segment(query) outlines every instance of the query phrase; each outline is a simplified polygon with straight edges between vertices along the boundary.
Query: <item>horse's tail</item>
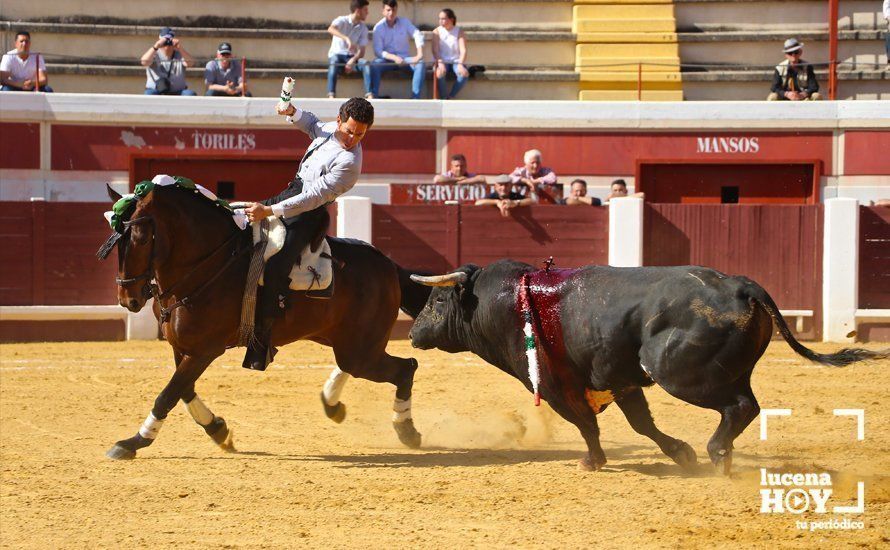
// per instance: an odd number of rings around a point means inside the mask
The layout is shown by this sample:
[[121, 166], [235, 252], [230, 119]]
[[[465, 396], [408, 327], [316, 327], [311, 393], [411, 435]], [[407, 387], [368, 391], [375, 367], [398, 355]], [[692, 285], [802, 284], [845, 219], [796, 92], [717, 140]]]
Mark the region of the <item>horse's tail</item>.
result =
[[846, 366], [852, 363], [864, 360], [884, 359], [890, 357], [890, 349], [878, 351], [873, 351], [861, 348], [845, 348], [831, 354], [821, 354], [808, 348], [797, 341], [770, 295], [758, 283], [747, 279], [744, 291], [747, 296], [761, 306], [772, 318], [782, 336], [793, 350], [800, 355], [810, 360], [821, 364], [838, 367]]
[[413, 318], [416, 318], [425, 306], [428, 298], [433, 288], [411, 281], [410, 276], [414, 274], [427, 275], [431, 274], [427, 272], [406, 270], [400, 266], [396, 265], [398, 271], [399, 283], [401, 290], [401, 298], [400, 309]]

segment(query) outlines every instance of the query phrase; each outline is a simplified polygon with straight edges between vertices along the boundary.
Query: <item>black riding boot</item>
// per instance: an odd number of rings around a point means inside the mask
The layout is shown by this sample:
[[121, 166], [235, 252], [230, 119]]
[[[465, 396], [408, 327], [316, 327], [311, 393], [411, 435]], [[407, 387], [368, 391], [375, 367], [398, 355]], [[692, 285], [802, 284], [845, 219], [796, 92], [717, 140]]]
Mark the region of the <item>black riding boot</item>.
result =
[[254, 336], [249, 343], [242, 366], [244, 368], [260, 371], [264, 371], [277, 353], [277, 349], [270, 345], [271, 330], [274, 319], [270, 317], [264, 316], [257, 323], [254, 332]]

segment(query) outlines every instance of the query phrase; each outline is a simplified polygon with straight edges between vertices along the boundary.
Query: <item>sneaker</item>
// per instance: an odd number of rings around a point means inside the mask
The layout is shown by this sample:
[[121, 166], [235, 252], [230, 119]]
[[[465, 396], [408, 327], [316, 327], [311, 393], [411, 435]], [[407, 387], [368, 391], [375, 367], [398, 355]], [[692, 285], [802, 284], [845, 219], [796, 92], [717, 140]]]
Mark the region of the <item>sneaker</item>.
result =
[[333, 93], [328, 93], [327, 96], [327, 98], [332, 99], [336, 98], [336, 95]]

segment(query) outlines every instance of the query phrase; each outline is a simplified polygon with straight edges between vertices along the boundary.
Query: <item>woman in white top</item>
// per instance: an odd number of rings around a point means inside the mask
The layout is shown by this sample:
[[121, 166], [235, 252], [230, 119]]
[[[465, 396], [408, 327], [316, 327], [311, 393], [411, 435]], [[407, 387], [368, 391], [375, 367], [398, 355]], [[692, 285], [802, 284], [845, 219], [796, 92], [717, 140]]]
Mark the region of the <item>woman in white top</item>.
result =
[[[469, 72], [465, 64], [467, 53], [467, 41], [464, 33], [456, 24], [456, 16], [452, 9], [445, 8], [439, 14], [439, 25], [432, 33], [432, 50], [435, 61], [435, 76], [438, 81], [439, 96], [444, 99], [453, 99], [466, 83], [469, 77]], [[449, 93], [446, 94], [446, 76], [450, 73], [455, 74], [456, 80]]]

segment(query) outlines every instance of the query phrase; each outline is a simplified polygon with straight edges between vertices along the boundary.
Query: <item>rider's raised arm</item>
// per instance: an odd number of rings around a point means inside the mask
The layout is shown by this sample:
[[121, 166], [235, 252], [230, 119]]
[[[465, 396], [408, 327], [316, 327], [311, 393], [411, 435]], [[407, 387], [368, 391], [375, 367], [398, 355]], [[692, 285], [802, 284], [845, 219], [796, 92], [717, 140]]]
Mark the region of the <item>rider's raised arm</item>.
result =
[[356, 159], [350, 154], [332, 166], [330, 172], [308, 184], [304, 184], [304, 190], [297, 195], [271, 206], [274, 216], [289, 218], [314, 209], [333, 201], [354, 186], [361, 171], [361, 159]]
[[313, 139], [317, 138], [321, 134], [321, 130], [324, 123], [320, 120], [313, 113], [297, 108], [294, 114], [287, 118], [294, 126], [306, 133]]

